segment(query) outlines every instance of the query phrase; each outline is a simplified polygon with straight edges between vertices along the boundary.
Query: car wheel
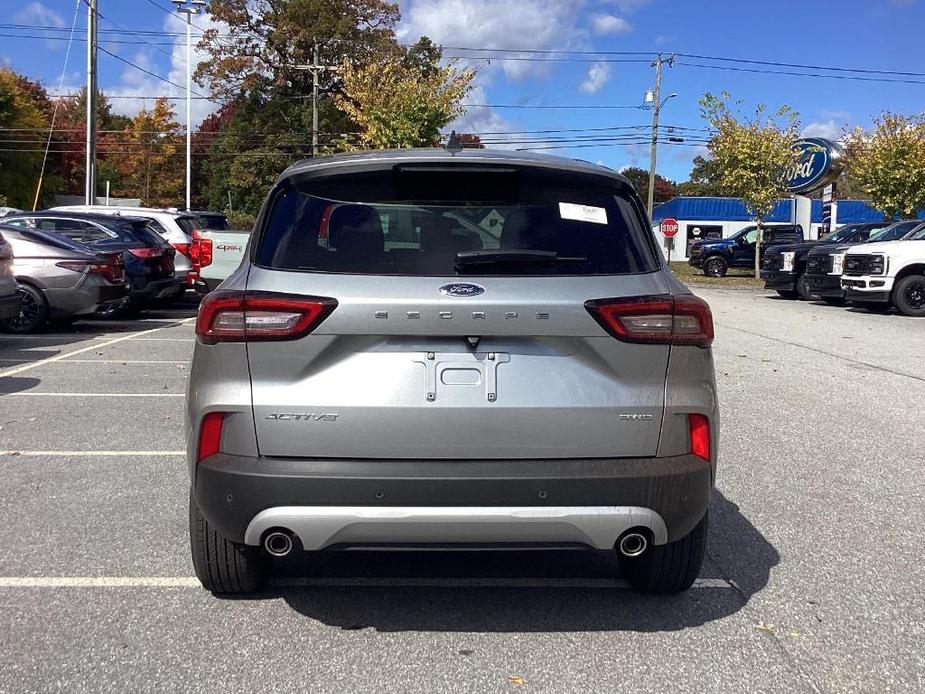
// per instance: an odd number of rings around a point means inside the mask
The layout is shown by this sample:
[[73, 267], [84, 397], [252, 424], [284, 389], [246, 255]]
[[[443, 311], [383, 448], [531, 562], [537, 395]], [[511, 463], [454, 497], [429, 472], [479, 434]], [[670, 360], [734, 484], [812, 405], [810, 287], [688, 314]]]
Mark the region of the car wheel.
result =
[[203, 587], [215, 594], [247, 594], [259, 589], [269, 573], [269, 557], [262, 552], [261, 548], [232, 542], [219, 535], [208, 523], [195, 501], [191, 490], [189, 505], [189, 524], [192, 559], [195, 572]]
[[0, 322], [4, 330], [14, 333], [30, 333], [39, 329], [48, 321], [48, 305], [43, 293], [39, 289], [28, 284], [20, 284], [19, 291], [22, 297], [19, 314], [9, 319]]
[[800, 299], [804, 301], [808, 301], [812, 298], [807, 278], [805, 273], [801, 273], [798, 277], [796, 284], [796, 291]]
[[704, 275], [712, 277], [722, 277], [726, 275], [728, 269], [728, 265], [722, 257], [718, 256], [714, 256], [705, 260], [703, 266]]
[[645, 592], [660, 593], [674, 593], [689, 589], [699, 574], [705, 552], [708, 527], [708, 512], [687, 536], [664, 545], [652, 545], [642, 554], [636, 557], [627, 557], [619, 554], [620, 567], [624, 575], [634, 587]]
[[789, 290], [776, 290], [777, 294], [783, 298], [790, 299], [796, 299], [799, 295], [797, 291]]
[[846, 300], [840, 297], [822, 297], [822, 300], [827, 304], [835, 306], [840, 306], [845, 304]]
[[893, 291], [893, 304], [902, 315], [918, 317], [925, 316], [925, 275], [909, 275], [899, 280], [896, 284]]
[[110, 304], [101, 309], [97, 310], [95, 315], [100, 318], [107, 319], [112, 319], [135, 318], [142, 310], [137, 302], [130, 300], [122, 305], [116, 305]]

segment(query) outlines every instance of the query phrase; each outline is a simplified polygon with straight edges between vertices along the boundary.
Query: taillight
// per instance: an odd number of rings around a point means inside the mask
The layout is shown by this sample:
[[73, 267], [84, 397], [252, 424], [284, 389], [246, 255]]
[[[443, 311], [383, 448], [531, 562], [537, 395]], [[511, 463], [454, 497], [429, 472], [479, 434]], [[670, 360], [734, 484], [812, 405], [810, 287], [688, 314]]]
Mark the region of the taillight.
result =
[[258, 292], [216, 291], [208, 294], [200, 303], [195, 332], [202, 343], [210, 344], [225, 341], [290, 340], [304, 336], [320, 324], [337, 306], [336, 299], [298, 296]]
[[202, 268], [211, 265], [213, 261], [213, 243], [211, 239], [205, 238], [199, 230], [194, 230], [191, 232], [192, 242], [190, 249], [190, 257], [193, 265], [193, 269], [198, 272]]
[[189, 256], [190, 248], [191, 244], [185, 243], [174, 243], [176, 244], [171, 244], [176, 251], [178, 253], [185, 256]]
[[691, 453], [706, 461], [710, 461], [711, 451], [709, 420], [705, 415], [692, 413], [688, 415]]
[[163, 250], [159, 248], [131, 248], [126, 250], [137, 258], [148, 259], [160, 257], [163, 255]]
[[116, 256], [108, 256], [106, 261], [63, 261], [56, 263], [57, 266], [77, 272], [86, 272], [90, 274], [100, 274], [104, 279], [113, 284], [122, 284], [124, 281], [124, 265], [120, 257]]
[[706, 302], [694, 296], [683, 296], [657, 295], [634, 297], [592, 300], [585, 303], [585, 307], [603, 328], [614, 337], [626, 342], [679, 345], [710, 346], [714, 337], [712, 314]]
[[200, 428], [197, 460], [200, 461], [220, 451], [224, 413], [220, 412], [213, 412], [208, 414], [203, 418]]

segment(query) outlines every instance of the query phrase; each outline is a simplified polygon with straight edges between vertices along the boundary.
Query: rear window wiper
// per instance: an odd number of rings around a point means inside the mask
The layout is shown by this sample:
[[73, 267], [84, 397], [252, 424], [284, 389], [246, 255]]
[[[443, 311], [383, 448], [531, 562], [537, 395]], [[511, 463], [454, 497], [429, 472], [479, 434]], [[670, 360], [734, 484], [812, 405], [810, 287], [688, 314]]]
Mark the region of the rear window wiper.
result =
[[497, 265], [552, 264], [560, 262], [585, 262], [587, 257], [568, 257], [560, 256], [553, 251], [522, 249], [497, 249], [495, 250], [481, 250], [460, 252], [456, 254], [455, 266], [457, 271], [461, 272], [468, 268], [489, 265]]

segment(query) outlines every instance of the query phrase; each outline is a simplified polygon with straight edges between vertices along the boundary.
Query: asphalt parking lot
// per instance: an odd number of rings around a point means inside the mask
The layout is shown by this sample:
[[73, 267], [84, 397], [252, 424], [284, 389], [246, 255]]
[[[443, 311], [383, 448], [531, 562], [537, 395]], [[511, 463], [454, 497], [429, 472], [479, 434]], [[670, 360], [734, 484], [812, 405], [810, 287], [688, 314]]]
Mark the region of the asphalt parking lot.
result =
[[0, 338], [0, 691], [121, 691], [502, 692], [508, 691], [837, 692], [925, 691], [925, 419], [925, 320], [776, 299], [759, 290], [695, 290], [713, 306], [717, 329], [715, 356], [722, 414], [720, 466], [712, 510], [708, 558], [698, 584], [684, 596], [656, 597], [633, 593], [615, 574], [615, 561], [607, 555], [569, 552], [440, 553], [346, 553], [280, 562], [276, 581], [257, 599], [217, 599], [197, 586], [189, 559], [182, 425], [183, 391], [193, 345], [193, 307], [154, 313], [132, 322], [81, 322], [70, 332]]

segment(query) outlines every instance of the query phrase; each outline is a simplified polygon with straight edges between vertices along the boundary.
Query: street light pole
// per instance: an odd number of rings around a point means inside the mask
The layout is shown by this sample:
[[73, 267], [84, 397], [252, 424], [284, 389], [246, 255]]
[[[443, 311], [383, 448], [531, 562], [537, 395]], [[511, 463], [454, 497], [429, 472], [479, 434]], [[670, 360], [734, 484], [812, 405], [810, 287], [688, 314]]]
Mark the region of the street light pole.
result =
[[[660, 96], [662, 65], [667, 62], [670, 66], [674, 59], [673, 55], [666, 59], [659, 53], [653, 65], [656, 69], [656, 73], [654, 93], [651, 93], [651, 102], [653, 111], [652, 134], [650, 152], [650, 162], [647, 197], [647, 211], [650, 221], [652, 217], [654, 204], [654, 192], [656, 171], [659, 117], [661, 109], [665, 102], [678, 95], [673, 93], [662, 100]], [[645, 102], [649, 102], [650, 93], [647, 91]]]
[[185, 15], [186, 23], [186, 109], [186, 163], [185, 170], [186, 187], [185, 194], [186, 210], [191, 210], [191, 108], [192, 74], [191, 16], [198, 15], [204, 8], [207, 0], [173, 0], [178, 14]]
[[86, 106], [87, 110], [86, 127], [85, 201], [86, 205], [94, 205], [96, 201], [96, 169], [97, 91], [97, 29], [98, 15], [97, 0], [88, 0], [87, 75], [87, 83]]

